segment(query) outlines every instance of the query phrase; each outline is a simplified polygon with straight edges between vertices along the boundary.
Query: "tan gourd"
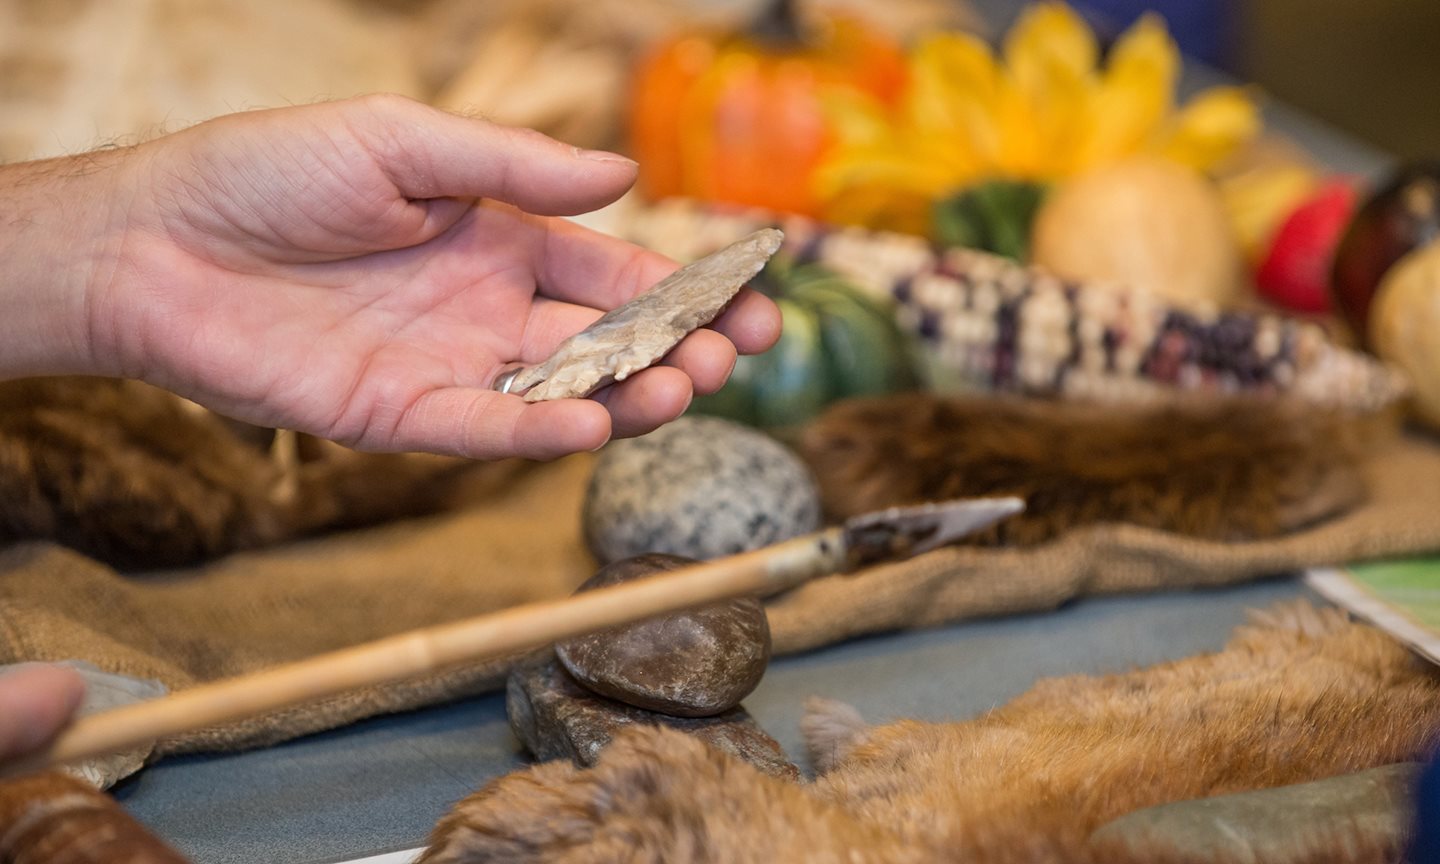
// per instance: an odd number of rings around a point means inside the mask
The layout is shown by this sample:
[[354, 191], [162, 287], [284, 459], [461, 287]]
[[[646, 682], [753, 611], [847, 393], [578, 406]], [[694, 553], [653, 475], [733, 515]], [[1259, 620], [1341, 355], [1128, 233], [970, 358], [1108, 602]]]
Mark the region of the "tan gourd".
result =
[[1398, 367], [1410, 381], [1413, 413], [1429, 426], [1440, 429], [1440, 242], [1433, 242], [1405, 255], [1388, 272], [1380, 283], [1369, 314], [1369, 334], [1371, 347], [1381, 358]]
[[1056, 189], [1037, 213], [1031, 249], [1034, 264], [1071, 279], [1097, 281], [1147, 291], [1182, 305], [1205, 303], [1223, 307], [1235, 303], [1242, 289], [1242, 261], [1238, 243], [1215, 185], [1193, 169], [1156, 157], [1137, 157], [1082, 175]]

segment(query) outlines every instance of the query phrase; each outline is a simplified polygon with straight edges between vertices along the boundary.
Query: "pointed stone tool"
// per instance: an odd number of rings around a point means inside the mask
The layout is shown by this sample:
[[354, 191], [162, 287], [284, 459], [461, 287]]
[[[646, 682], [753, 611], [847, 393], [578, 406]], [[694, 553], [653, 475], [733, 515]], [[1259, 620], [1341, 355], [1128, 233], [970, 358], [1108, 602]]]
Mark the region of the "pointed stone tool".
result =
[[753, 233], [708, 256], [685, 266], [633, 299], [606, 314], [585, 329], [563, 341], [545, 362], [504, 373], [497, 380], [494, 388], [509, 393], [523, 393], [526, 401], [532, 402], [566, 398], [582, 398], [611, 383], [622, 380], [656, 363], [689, 333], [713, 320], [778, 250], [783, 240], [783, 232], [769, 227]]

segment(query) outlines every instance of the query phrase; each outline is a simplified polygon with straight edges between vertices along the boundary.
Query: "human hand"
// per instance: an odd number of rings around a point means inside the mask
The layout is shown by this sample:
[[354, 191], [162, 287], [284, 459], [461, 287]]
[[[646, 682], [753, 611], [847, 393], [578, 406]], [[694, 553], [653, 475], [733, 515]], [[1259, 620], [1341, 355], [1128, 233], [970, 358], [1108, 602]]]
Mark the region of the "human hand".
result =
[[0, 677], [0, 764], [16, 759], [39, 749], [50, 741], [64, 728], [80, 705], [84, 692], [84, 681], [76, 671], [67, 667], [27, 663], [15, 667]]
[[516, 455], [542, 459], [600, 446], [611, 436], [639, 435], [681, 414], [693, 392], [709, 393], [723, 385], [737, 353], [765, 350], [778, 337], [779, 315], [771, 302], [745, 290], [711, 329], [694, 332], [659, 365], [588, 399], [528, 404], [488, 388], [507, 362], [540, 362], [565, 338], [674, 270], [673, 261], [553, 217], [592, 210], [617, 198], [635, 179], [635, 163], [610, 154], [581, 152], [535, 133], [453, 116], [398, 97], [368, 97], [336, 103], [231, 115], [117, 154], [102, 175], [110, 183], [81, 313], [91, 369], [155, 383], [240, 420], [304, 431], [370, 450], [422, 450], [488, 459]]

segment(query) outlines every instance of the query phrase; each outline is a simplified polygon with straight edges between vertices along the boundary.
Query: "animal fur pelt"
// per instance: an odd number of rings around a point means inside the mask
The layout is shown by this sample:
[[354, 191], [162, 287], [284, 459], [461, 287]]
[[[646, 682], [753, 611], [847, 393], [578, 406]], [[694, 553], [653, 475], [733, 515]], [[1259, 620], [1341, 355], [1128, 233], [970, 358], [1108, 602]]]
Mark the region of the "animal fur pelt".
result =
[[[1161, 803], [1304, 782], [1427, 756], [1440, 721], [1440, 676], [1382, 633], [1334, 611], [1298, 603], [1259, 615], [1219, 653], [1109, 677], [1073, 677], [1044, 681], [1004, 707], [965, 723], [906, 721], [870, 728], [847, 705], [814, 703], [803, 725], [819, 778], [807, 786], [776, 780], [676, 732], [643, 728], [617, 738], [591, 770], [553, 762], [505, 776], [461, 802], [437, 826], [423, 864], [659, 862], [791, 862], [1096, 864], [1183, 861], [1172, 850], [1093, 848], [1086, 842], [1096, 827], [1124, 814]], [[1394, 838], [1367, 837], [1354, 826], [1315, 826], [1287, 862], [1381, 862], [1397, 860]]]
[[445, 501], [450, 485], [473, 462], [416, 455], [361, 454], [311, 439], [294, 439], [288, 459], [274, 459], [268, 448], [273, 432], [226, 420], [165, 391], [134, 382], [91, 378], [39, 378], [0, 383], [0, 543], [29, 539], [53, 540], [121, 568], [157, 567], [187, 564], [242, 549], [269, 545], [330, 529], [366, 524], [436, 509]]
[[1065, 401], [951, 398], [917, 393], [840, 402], [805, 429], [797, 447], [818, 477], [825, 509], [835, 519], [894, 505], [977, 495], [1017, 495], [1027, 500], [1027, 511], [978, 536], [975, 542], [1042, 543], [1075, 526], [1099, 522], [1125, 522], [1206, 539], [1237, 541], [1275, 536], [1330, 518], [1364, 501], [1365, 487], [1359, 463], [1367, 445], [1394, 425], [1392, 419], [1327, 412], [1279, 400], [1235, 400], [1185, 402], [1145, 408], [1123, 408]]

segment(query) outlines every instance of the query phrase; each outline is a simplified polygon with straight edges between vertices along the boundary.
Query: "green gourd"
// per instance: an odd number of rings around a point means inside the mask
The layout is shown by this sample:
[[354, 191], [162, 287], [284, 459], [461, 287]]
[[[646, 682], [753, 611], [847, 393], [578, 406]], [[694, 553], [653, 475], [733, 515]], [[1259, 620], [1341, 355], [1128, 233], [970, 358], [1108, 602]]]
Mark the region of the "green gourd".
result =
[[830, 403], [847, 397], [878, 394], [914, 388], [919, 383], [911, 345], [896, 325], [890, 308], [830, 271], [811, 265], [793, 267], [773, 261], [751, 284], [775, 300], [783, 316], [782, 334], [776, 346], [762, 355], [740, 357], [728, 383], [718, 393], [694, 399], [693, 412], [723, 417], [762, 428], [775, 429], [798, 426], [820, 413]]
[[1028, 258], [1031, 230], [1036, 214], [1046, 195], [1046, 187], [1033, 182], [998, 180], [982, 183], [936, 204], [932, 214], [932, 227], [936, 239], [942, 246], [956, 246], [982, 250], [1023, 262]]

